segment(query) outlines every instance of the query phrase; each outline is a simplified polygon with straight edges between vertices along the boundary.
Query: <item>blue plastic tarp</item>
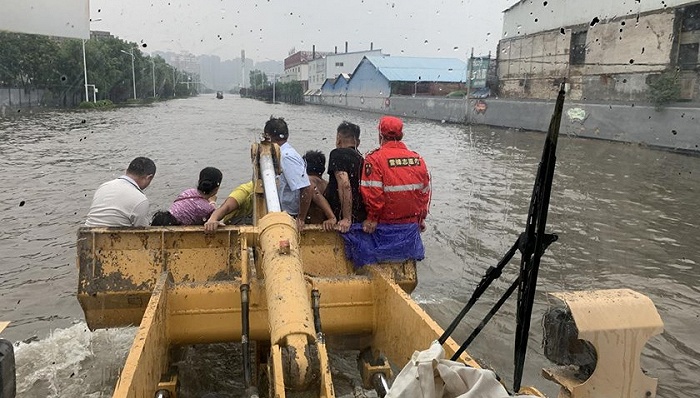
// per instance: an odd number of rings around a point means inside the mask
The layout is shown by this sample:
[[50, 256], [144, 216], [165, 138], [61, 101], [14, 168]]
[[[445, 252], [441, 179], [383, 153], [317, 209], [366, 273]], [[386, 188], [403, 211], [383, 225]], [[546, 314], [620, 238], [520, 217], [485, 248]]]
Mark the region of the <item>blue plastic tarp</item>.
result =
[[378, 224], [375, 233], [368, 234], [363, 231], [361, 222], [352, 225], [348, 232], [342, 235], [345, 241], [346, 257], [352, 261], [356, 269], [366, 265], [389, 261], [422, 260], [425, 255], [418, 224]]

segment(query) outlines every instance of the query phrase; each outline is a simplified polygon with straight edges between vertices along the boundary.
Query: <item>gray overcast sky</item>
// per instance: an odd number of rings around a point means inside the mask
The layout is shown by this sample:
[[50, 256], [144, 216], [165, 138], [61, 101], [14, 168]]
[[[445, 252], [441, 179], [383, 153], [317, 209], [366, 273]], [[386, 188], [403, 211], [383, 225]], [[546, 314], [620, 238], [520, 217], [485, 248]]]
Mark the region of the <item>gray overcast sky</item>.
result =
[[445, 0], [441, 1], [417, 0], [376, 1], [372, 0], [325, 1], [321, 0], [261, 0], [257, 1], [211, 0], [171, 1], [118, 0], [91, 0], [91, 30], [106, 30], [123, 39], [148, 44], [144, 51], [188, 51], [195, 54], [212, 54], [228, 59], [239, 57], [241, 49], [246, 49], [246, 57], [261, 61], [266, 59], [283, 60], [291, 48], [298, 50], [310, 50], [315, 43], [317, 51], [332, 51], [336, 45], [339, 52], [344, 51], [344, 42], [349, 41], [349, 51], [358, 51], [370, 48], [370, 42], [392, 55], [465, 58], [471, 47], [475, 48], [476, 55], [494, 52], [502, 29], [502, 11], [517, 0]]

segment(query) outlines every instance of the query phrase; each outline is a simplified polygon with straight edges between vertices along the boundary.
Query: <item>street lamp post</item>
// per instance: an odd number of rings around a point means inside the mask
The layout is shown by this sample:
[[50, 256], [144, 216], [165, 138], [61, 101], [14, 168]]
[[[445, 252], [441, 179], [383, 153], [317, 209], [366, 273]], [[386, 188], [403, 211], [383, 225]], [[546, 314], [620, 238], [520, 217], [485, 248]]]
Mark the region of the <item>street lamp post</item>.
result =
[[151, 56], [152, 70], [153, 88], [153, 95], [154, 99], [156, 97], [155, 80], [155, 64], [153, 59]]
[[86, 59], [85, 44], [86, 40], [84, 38], [82, 41], [82, 50], [84, 69], [84, 79], [85, 97], [85, 101], [89, 103], [88, 90], [87, 69], [86, 63]]
[[133, 51], [133, 49], [130, 49], [130, 53], [124, 50], [119, 50], [122, 52], [126, 54], [131, 55], [132, 59], [132, 73], [133, 93], [133, 98], [136, 99], [136, 93], [135, 74], [135, 67], [134, 63], [135, 57]]
[[276, 74], [273, 74], [272, 97], [272, 103], [275, 104], [276, 97], [275, 96], [275, 91], [277, 76]]

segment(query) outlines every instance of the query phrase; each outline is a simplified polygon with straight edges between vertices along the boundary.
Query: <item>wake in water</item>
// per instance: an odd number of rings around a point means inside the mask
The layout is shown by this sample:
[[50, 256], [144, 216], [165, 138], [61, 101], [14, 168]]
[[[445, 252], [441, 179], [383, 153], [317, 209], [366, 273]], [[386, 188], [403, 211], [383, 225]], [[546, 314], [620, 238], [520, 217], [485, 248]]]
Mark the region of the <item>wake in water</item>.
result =
[[135, 334], [137, 328], [125, 328], [90, 331], [84, 322], [80, 322], [66, 329], [55, 329], [46, 339], [28, 343], [18, 343], [15, 347], [17, 382], [17, 393], [18, 397], [34, 398], [83, 397], [94, 398], [111, 396], [116, 382]]

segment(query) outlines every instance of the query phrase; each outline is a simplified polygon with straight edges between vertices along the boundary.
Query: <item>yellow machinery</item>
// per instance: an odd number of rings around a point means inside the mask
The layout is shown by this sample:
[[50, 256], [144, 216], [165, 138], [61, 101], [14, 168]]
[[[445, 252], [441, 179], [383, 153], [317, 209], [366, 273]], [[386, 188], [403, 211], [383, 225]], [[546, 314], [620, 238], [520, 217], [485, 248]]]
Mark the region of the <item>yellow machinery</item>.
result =
[[[365, 388], [386, 388], [392, 377], [391, 364], [401, 368], [416, 350], [426, 348], [444, 332], [408, 295], [416, 285], [416, 264], [412, 262], [371, 265], [359, 276], [345, 256], [343, 239], [337, 234], [310, 225], [300, 234], [292, 217], [275, 209], [276, 193], [271, 196], [270, 175], [274, 179], [277, 148], [271, 144], [263, 143], [253, 147], [256, 181], [254, 225], [220, 227], [216, 233], [205, 234], [201, 227], [156, 227], [135, 229], [81, 228], [78, 233], [79, 299], [90, 329], [140, 325], [114, 392], [114, 397], [177, 397], [177, 375], [170, 369], [170, 347], [198, 343], [241, 342], [243, 346], [243, 371], [249, 397], [256, 394], [252, 373], [262, 369], [270, 387], [260, 393], [273, 397], [298, 396], [335, 397], [326, 341], [343, 341], [343, 348], [361, 350], [360, 375]], [[639, 352], [648, 337], [660, 331], [661, 325], [653, 305], [640, 295], [626, 297], [620, 305], [609, 301], [604, 314], [625, 313], [629, 304], [642, 311], [645, 325], [629, 317], [611, 317], [596, 330], [597, 311], [582, 307], [586, 293], [573, 297], [561, 296], [574, 314], [574, 322], [586, 325], [579, 330], [582, 339], [592, 338], [596, 347], [613, 350], [597, 358], [615, 361], [619, 355], [626, 355], [625, 368], [618, 368], [619, 379], [642, 383], [634, 393], [617, 397], [655, 396], [655, 382], [639, 372]], [[562, 397], [603, 397], [595, 394], [596, 385], [588, 385], [584, 391], [562, 373], [552, 370], [547, 375], [563, 384]], [[459, 347], [450, 337], [443, 345], [448, 356], [456, 352]], [[465, 352], [459, 359], [469, 366], [479, 367]], [[614, 332], [617, 345], [605, 340]], [[256, 350], [252, 356], [249, 343], [255, 341]], [[648, 395], [637, 395], [639, 390], [649, 391]]]

